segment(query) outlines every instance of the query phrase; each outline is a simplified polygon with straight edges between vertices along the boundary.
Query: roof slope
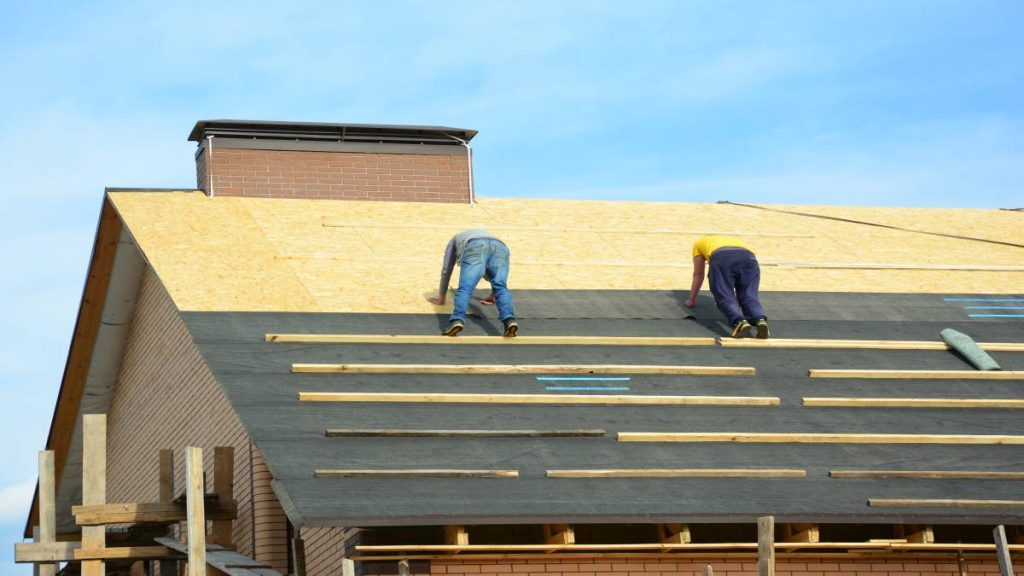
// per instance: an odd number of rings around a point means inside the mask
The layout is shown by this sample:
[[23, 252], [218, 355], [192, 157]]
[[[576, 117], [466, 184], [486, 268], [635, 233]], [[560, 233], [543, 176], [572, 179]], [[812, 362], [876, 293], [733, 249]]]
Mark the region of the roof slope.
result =
[[[970, 370], [962, 360], [946, 351], [727, 348], [720, 346], [631, 346], [501, 345], [460, 345], [448, 338], [429, 345], [267, 343], [265, 334], [435, 334], [443, 318], [420, 314], [321, 314], [188, 312], [183, 316], [198, 346], [268, 462], [295, 524], [352, 526], [459, 523], [742, 521], [770, 512], [785, 522], [917, 521], [971, 523], [1021, 522], [1024, 508], [883, 508], [867, 506], [868, 498], [898, 498], [1024, 500], [1022, 480], [937, 479], [831, 479], [830, 470], [894, 470], [1023, 471], [1024, 445], [724, 443], [624, 443], [615, 436], [625, 432], [701, 433], [728, 432], [977, 435], [1014, 435], [1024, 438], [1024, 421], [1014, 409], [815, 408], [802, 405], [802, 397], [991, 398], [1024, 399], [1020, 381], [878, 380], [808, 379], [808, 368], [927, 369]], [[868, 295], [768, 292], [763, 297], [777, 333], [792, 338], [831, 338], [935, 340], [940, 329], [955, 326], [982, 341], [1020, 340], [1021, 321], [968, 318], [962, 304], [934, 295]], [[525, 335], [720, 336], [725, 332], [709, 299], [700, 304], [696, 319], [685, 320], [676, 294], [652, 291], [566, 293], [522, 290], [515, 293]], [[293, 374], [295, 363], [448, 364], [588, 364], [753, 366], [755, 377], [615, 374], [619, 380], [547, 381], [557, 374]], [[417, 395], [436, 393], [776, 397], [780, 406], [606, 405], [495, 403], [448, 404], [416, 401]], [[806, 477], [702, 478], [548, 478], [549, 469], [688, 469], [692, 468], [802, 470]], [[327, 429], [374, 430], [602, 430], [596, 437], [419, 437], [325, 436]], [[459, 469], [517, 471], [516, 478], [315, 478], [317, 469], [373, 471]], [[410, 399], [380, 403], [299, 401], [301, 392], [410, 393]], [[499, 325], [491, 308], [477, 308], [466, 334], [494, 334]], [[1024, 353], [992, 353], [1008, 369], [1024, 370]]]
[[[1024, 286], [1024, 248], [874, 227], [726, 204], [661, 203], [484, 199], [475, 205], [232, 198], [207, 198], [201, 193], [148, 194], [116, 192], [109, 197], [181, 310], [433, 313], [441, 312], [423, 298], [435, 288], [444, 244], [455, 231], [474, 225], [488, 226], [511, 246], [513, 267], [509, 285], [516, 289], [588, 290], [607, 289], [676, 289], [687, 284], [691, 268], [690, 245], [699, 234], [714, 232], [742, 235], [750, 242], [765, 269], [761, 289], [773, 291], [964, 293], [1007, 293]], [[799, 211], [860, 218], [920, 230], [975, 235], [1024, 245], [1024, 213], [992, 210], [886, 209], [797, 207]]]

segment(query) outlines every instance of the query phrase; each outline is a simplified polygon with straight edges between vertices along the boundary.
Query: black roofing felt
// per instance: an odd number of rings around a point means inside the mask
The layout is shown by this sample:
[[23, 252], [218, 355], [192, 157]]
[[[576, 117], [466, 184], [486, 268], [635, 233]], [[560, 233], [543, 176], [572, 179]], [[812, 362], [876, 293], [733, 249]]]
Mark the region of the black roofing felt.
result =
[[[970, 369], [951, 352], [697, 347], [353, 345], [265, 343], [265, 333], [435, 334], [444, 317], [400, 314], [183, 313], [197, 345], [267, 461], [293, 511], [307, 525], [365, 526], [461, 523], [745, 521], [770, 512], [782, 521], [852, 522], [1021, 523], [1024, 509], [887, 509], [867, 507], [867, 498], [911, 498], [1024, 500], [1024, 482], [999, 480], [837, 479], [827, 476], [831, 469], [1024, 470], [1024, 445], [973, 445], [666, 443], [619, 443], [616, 432], [814, 432], [1024, 435], [1024, 419], [1017, 410], [814, 408], [801, 406], [801, 397], [1024, 398], [1024, 381], [1001, 381], [808, 379], [808, 368]], [[630, 381], [594, 384], [630, 387], [620, 394], [778, 396], [780, 407], [298, 403], [299, 391], [555, 393], [533, 375], [486, 375], [292, 374], [291, 363], [329, 363], [437, 363], [514, 364], [603, 363], [755, 366], [756, 377], [632, 376]], [[763, 294], [776, 337], [935, 340], [941, 328], [952, 327], [981, 341], [1024, 341], [1024, 318], [969, 318], [963, 302], [947, 302], [939, 295]], [[680, 308], [677, 293], [608, 291], [581, 292], [517, 291], [515, 295], [523, 335], [723, 335], [725, 328], [709, 298], [693, 311]], [[569, 479], [545, 478], [545, 470], [572, 468], [798, 468], [807, 470], [807, 478], [721, 479], [671, 478]], [[327, 428], [486, 429], [606, 429], [604, 438], [326, 438]], [[313, 478], [314, 469], [416, 469], [515, 469], [519, 479]], [[494, 334], [498, 325], [492, 307], [476, 308], [464, 334]], [[1024, 370], [1024, 353], [991, 353], [1007, 369]]]

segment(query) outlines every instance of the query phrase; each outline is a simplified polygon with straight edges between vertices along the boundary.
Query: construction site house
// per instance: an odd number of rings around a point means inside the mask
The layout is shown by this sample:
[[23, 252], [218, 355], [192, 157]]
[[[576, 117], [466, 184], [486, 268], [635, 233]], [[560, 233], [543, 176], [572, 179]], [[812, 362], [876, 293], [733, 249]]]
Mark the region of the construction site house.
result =
[[[41, 467], [38, 491], [17, 556], [47, 574], [177, 574], [190, 559], [190, 574], [420, 574], [614, 576], [649, 574], [974, 574], [1024, 565], [1024, 213], [998, 210], [874, 208], [476, 198], [473, 184], [471, 130], [434, 127], [210, 120], [198, 122], [188, 138], [196, 142], [197, 190], [106, 189], [79, 314]], [[512, 251], [510, 282], [522, 336], [504, 339], [493, 307], [474, 303], [461, 336], [440, 337], [449, 310], [432, 305], [444, 246], [451, 235], [472, 225], [489, 227]], [[775, 338], [734, 340], [706, 291], [695, 309], [684, 308], [693, 240], [709, 232], [742, 236], [762, 264], [762, 295]], [[968, 334], [1002, 366], [1002, 371], [977, 371], [938, 338], [945, 327]]]

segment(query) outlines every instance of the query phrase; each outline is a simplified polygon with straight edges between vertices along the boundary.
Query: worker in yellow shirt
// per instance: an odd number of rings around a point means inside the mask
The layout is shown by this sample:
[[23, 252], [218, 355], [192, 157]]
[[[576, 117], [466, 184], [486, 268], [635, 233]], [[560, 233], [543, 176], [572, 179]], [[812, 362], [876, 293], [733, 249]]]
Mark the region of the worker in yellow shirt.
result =
[[756, 326], [756, 336], [763, 339], [768, 338], [770, 334], [767, 318], [758, 296], [760, 269], [755, 256], [742, 240], [731, 236], [719, 235], [708, 235], [700, 238], [693, 244], [693, 274], [690, 295], [685, 303], [688, 308], [696, 307], [696, 298], [703, 284], [705, 273], [705, 262], [708, 262], [708, 280], [718, 309], [726, 316], [732, 327], [731, 335], [734, 339], [744, 337]]

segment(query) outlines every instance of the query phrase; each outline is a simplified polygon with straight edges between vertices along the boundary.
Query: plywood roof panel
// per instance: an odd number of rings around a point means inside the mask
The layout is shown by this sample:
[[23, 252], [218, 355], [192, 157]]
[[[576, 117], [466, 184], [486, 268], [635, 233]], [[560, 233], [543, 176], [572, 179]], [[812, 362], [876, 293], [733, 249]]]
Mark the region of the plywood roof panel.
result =
[[[599, 289], [688, 289], [691, 270], [690, 246], [704, 233], [728, 233], [744, 236], [763, 265], [761, 290], [948, 293], [1007, 293], [1024, 285], [1024, 249], [722, 204], [507, 199], [481, 199], [477, 205], [207, 197], [201, 193], [111, 192], [110, 198], [181, 310], [441, 313], [424, 299], [435, 289], [445, 243], [452, 234], [470, 226], [486, 226], [506, 241], [512, 251], [512, 289], [594, 290]], [[918, 229], [1024, 243], [1024, 214], [997, 210], [974, 210], [775, 206], [780, 209], [816, 213]], [[955, 269], [1000, 265], [999, 271]], [[869, 269], [873, 266], [934, 269]]]

